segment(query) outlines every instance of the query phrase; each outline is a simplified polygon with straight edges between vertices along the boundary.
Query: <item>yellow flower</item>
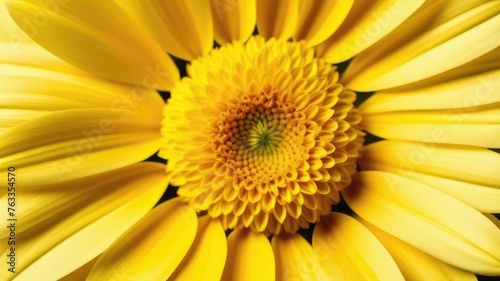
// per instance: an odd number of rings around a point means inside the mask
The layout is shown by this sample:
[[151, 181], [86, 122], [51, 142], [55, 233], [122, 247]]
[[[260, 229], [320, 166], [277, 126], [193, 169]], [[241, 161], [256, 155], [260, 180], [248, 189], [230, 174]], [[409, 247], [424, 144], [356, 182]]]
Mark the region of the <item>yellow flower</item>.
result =
[[475, 280], [474, 274], [500, 275], [500, 221], [491, 213], [500, 213], [500, 156], [493, 149], [500, 148], [500, 50], [499, 45], [500, 1], [392, 1], [206, 0], [136, 1], [2, 0], [0, 43], [0, 169], [6, 176], [2, 184], [0, 240], [4, 259], [0, 267], [0, 280], [448, 280]]
[[188, 70], [189, 76], [171, 91], [172, 97], [164, 108], [163, 133], [166, 141], [158, 154], [168, 160], [167, 172], [171, 185], [180, 186], [178, 194], [189, 201], [197, 210], [207, 210], [210, 217], [221, 218], [224, 229], [249, 228], [266, 234], [295, 233], [300, 227], [306, 228], [321, 216], [331, 212], [331, 205], [340, 201], [338, 191], [350, 183], [352, 174], [356, 173], [356, 160], [363, 141], [358, 126], [360, 119], [359, 113], [353, 109], [354, 93], [343, 91], [336, 68], [320, 59], [314, 58], [314, 49], [306, 47], [305, 40], [299, 43], [271, 40], [266, 41], [261, 37], [251, 37], [244, 46], [241, 42], [229, 43], [198, 60], [193, 61]]

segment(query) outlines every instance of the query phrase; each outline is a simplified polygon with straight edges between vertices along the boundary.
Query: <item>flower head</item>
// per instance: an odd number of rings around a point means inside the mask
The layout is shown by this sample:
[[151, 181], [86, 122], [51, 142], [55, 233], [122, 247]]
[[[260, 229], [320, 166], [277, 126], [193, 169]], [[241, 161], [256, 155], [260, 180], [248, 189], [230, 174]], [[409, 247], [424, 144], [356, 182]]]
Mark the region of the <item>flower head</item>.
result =
[[236, 228], [249, 227], [258, 232], [278, 234], [283, 231], [293, 233], [300, 227], [306, 228], [321, 216], [330, 212], [331, 206], [340, 200], [338, 191], [350, 183], [352, 174], [356, 171], [356, 159], [363, 140], [359, 129], [360, 115], [353, 107], [355, 94], [345, 90], [338, 82], [339, 75], [335, 67], [314, 56], [314, 50], [306, 46], [306, 42], [289, 42], [272, 39], [266, 42], [262, 37], [253, 37], [245, 44], [238, 42], [228, 44], [193, 62], [188, 69], [189, 74], [172, 92], [172, 97], [164, 108], [163, 132], [165, 143], [159, 154], [168, 159], [167, 171], [173, 185], [180, 185], [178, 194], [199, 210], [207, 211], [210, 216], [221, 219], [225, 228]]

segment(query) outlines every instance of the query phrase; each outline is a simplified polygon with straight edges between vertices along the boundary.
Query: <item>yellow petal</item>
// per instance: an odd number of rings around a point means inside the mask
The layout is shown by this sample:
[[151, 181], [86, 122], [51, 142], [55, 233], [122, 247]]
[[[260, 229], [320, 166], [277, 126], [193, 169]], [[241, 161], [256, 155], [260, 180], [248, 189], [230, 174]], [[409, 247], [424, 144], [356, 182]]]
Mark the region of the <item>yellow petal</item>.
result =
[[[431, 22], [434, 26], [439, 25], [464, 13], [468, 11], [486, 3], [491, 2], [491, 0], [470, 0], [466, 1], [460, 0], [444, 0], [441, 9], [439, 10], [439, 14], [437, 18], [435, 18], [435, 22]], [[498, 0], [493, 0], [496, 1]]]
[[324, 42], [316, 48], [318, 56], [324, 58], [327, 62], [334, 63], [342, 62], [351, 58], [375, 43], [396, 28], [422, 5], [425, 1], [407, 1], [385, 0], [373, 0], [369, 1], [355, 1], [349, 13], [338, 30]]
[[[75, 109], [54, 112], [16, 126], [4, 133], [0, 138], [0, 167], [5, 170], [9, 166], [15, 166], [19, 168], [18, 176], [22, 181], [23, 186], [39, 185], [60, 182], [95, 174], [126, 166], [145, 159], [157, 151], [161, 143], [160, 126], [161, 120], [155, 116], [148, 116], [144, 113], [132, 111], [121, 111], [114, 109]], [[161, 112], [161, 107], [155, 109]]]
[[10, 2], [12, 0], [0, 0], [0, 17], [1, 21], [0, 30], [0, 64], [17, 64], [33, 66], [64, 72], [83, 73], [83, 71], [76, 68], [65, 62], [38, 45], [20, 29], [12, 19], [5, 4], [6, 2]]
[[406, 280], [419, 280], [423, 281], [430, 280], [477, 280], [474, 273], [466, 271], [450, 265], [423, 252], [403, 241], [379, 229], [365, 221], [366, 220], [359, 219], [384, 245], [396, 262]]
[[350, 10], [354, 0], [335, 1], [337, 0], [305, 0], [299, 2], [298, 19], [297, 27], [292, 37], [297, 41], [306, 40], [309, 46], [314, 46], [324, 41], [339, 27], [346, 17]]
[[272, 245], [276, 262], [276, 280], [280, 281], [293, 280], [305, 280], [316, 281], [329, 280], [328, 276], [322, 268], [310, 244], [303, 237], [298, 234], [285, 234], [272, 237]]
[[42, 68], [47, 70], [51, 70], [82, 75], [86, 75], [85, 72], [74, 67], [52, 54], [40, 46], [34, 43], [19, 43], [13, 44], [9, 42], [0, 42], [0, 64], [5, 66], [16, 65], [22, 65]]
[[500, 212], [500, 174], [497, 169], [500, 165], [500, 154], [484, 148], [465, 146], [458, 146], [442, 144], [435, 144], [431, 138], [428, 143], [399, 141], [392, 140], [379, 142], [363, 147], [362, 156], [359, 163], [363, 170], [376, 170], [389, 172], [424, 183], [463, 201], [481, 212]]
[[[372, 46], [354, 60], [345, 74], [343, 82], [351, 89], [359, 91], [373, 91], [395, 87], [407, 84], [433, 76], [462, 65], [479, 57], [494, 49], [500, 45], [497, 34], [500, 23], [500, 1], [494, 1], [483, 3], [477, 0], [477, 5], [452, 16], [447, 11], [460, 4], [458, 1], [450, 1], [443, 12], [427, 17], [428, 26], [422, 25], [422, 20], [418, 12], [389, 37]], [[438, 6], [445, 1], [429, 1], [428, 6]], [[421, 13], [428, 13], [430, 9], [421, 9]]]
[[221, 45], [233, 41], [233, 40], [246, 41], [253, 32], [256, 22], [256, 15], [257, 11], [256, 4], [256, 0], [210, 0], [214, 29], [215, 40]]
[[295, 31], [298, 21], [298, 16], [299, 0], [277, 0], [273, 1], [263, 0], [257, 0], [257, 25], [260, 36], [261, 35], [267, 39], [274, 37], [282, 39], [289, 39]]
[[[112, 108], [116, 110], [130, 110], [146, 112], [159, 120], [162, 119], [160, 109], [163, 102], [159, 94], [155, 91], [137, 87], [133, 88], [125, 85], [109, 83], [111, 82], [94, 78], [87, 75], [60, 72], [61, 69], [54, 71], [28, 66], [8, 64], [0, 64], [0, 135], [12, 127], [19, 124], [49, 113], [62, 110], [88, 108]], [[158, 112], [152, 112], [151, 108], [158, 108]]]
[[[498, 47], [493, 50], [459, 67], [451, 69], [440, 74], [412, 83], [391, 89], [390, 92], [406, 92], [426, 88], [430, 88], [439, 84], [443, 84], [450, 81], [463, 79], [469, 76], [474, 76], [481, 77], [481, 75], [487, 72], [494, 73], [492, 72], [500, 68], [500, 47]], [[491, 91], [491, 88], [494, 83], [482, 81], [477, 81], [480, 85], [475, 91], [483, 93], [486, 91]]]
[[226, 263], [221, 281], [231, 281], [235, 280], [242, 281], [260, 280], [265, 281], [275, 281], [275, 260], [272, 248], [266, 236], [261, 233], [256, 233], [249, 229], [240, 229], [232, 232], [228, 238], [228, 251]]
[[390, 173], [375, 171], [359, 172], [355, 175], [351, 186], [342, 191], [343, 196], [351, 209], [368, 222], [388, 233], [402, 240], [424, 252], [454, 266], [476, 273], [487, 275], [500, 274], [500, 230], [488, 219], [479, 212], [457, 199], [421, 183]]
[[147, 30], [163, 49], [177, 57], [190, 61], [201, 55], [205, 54], [212, 49], [213, 41], [213, 32], [212, 15], [210, 9], [209, 2], [205, 0], [201, 0], [185, 1], [181, 0], [165, 1], [156, 0], [152, 1], [145, 1], [134, 0], [130, 1], [120, 1], [119, 4], [141, 24]]
[[[89, 205], [98, 198], [105, 196], [112, 197], [108, 192], [127, 192], [118, 188], [124, 188], [130, 184], [139, 184], [133, 181], [135, 178], [142, 180], [142, 175], [154, 176], [156, 179], [161, 178], [161, 169], [165, 167], [156, 163], [147, 162], [143, 162], [107, 172], [74, 180], [46, 185], [30, 186], [23, 186], [17, 190], [16, 196], [17, 200], [22, 203], [17, 206], [16, 210], [17, 214], [21, 214], [17, 218], [18, 225], [16, 231], [19, 233], [26, 231], [40, 223], [57, 217], [62, 219], [74, 210], [82, 206]], [[0, 231], [0, 239], [7, 238], [9, 234], [9, 230], [3, 227]], [[3, 202], [7, 202], [8, 194], [4, 194], [1, 198]], [[5, 211], [0, 217], [7, 221], [7, 214]], [[22, 180], [14, 171], [15, 177], [21, 181], [18, 185], [22, 184]]]
[[151, 211], [140, 221], [125, 233], [103, 253], [86, 280], [156, 280], [166, 280], [180, 263], [188, 251], [196, 235], [197, 221], [195, 211], [182, 202], [180, 198], [174, 198], [158, 206]]
[[464, 108], [455, 108], [439, 110], [427, 110], [399, 111], [369, 114], [363, 114], [362, 127], [366, 130], [373, 134], [386, 139], [393, 139], [423, 141], [434, 139], [439, 143], [445, 143], [469, 145], [494, 148], [500, 147], [500, 108], [497, 103]]
[[[27, 194], [33, 194], [40, 204], [48, 203], [50, 197], [56, 199], [80, 189], [89, 193], [78, 191], [84, 199], [74, 203], [62, 211], [52, 210], [51, 215], [27, 230], [16, 234], [16, 254], [19, 262], [16, 267], [16, 275], [12, 275], [7, 269], [7, 263], [0, 264], [0, 280], [12, 280], [15, 276], [17, 280], [40, 280], [41, 275], [47, 280], [56, 280], [68, 274], [94, 258], [108, 247], [123, 233], [149, 211], [163, 194], [166, 184], [164, 165], [156, 163], [140, 163], [103, 175], [99, 179], [107, 178], [105, 186], [98, 183], [87, 187], [88, 182], [73, 182], [75, 186], [65, 186], [66, 189], [48, 187], [33, 193], [27, 190]], [[20, 220], [23, 215], [19, 209], [17, 215]], [[41, 209], [50, 209], [50, 206], [41, 206]], [[22, 194], [21, 187], [17, 191]], [[34, 208], [37, 204], [29, 204]], [[22, 203], [19, 198], [19, 208]], [[2, 256], [8, 254], [4, 252]]]
[[378, 92], [365, 101], [359, 108], [363, 114], [369, 114], [394, 111], [415, 110], [448, 109], [460, 107], [467, 108], [467, 107], [497, 103], [500, 103], [500, 69], [495, 70], [461, 78], [428, 87], [416, 88], [409, 90], [400, 89], [395, 89]]
[[17, 49], [19, 44], [29, 43], [33, 42], [17, 25], [11, 18], [5, 4], [11, 0], [0, 0], [0, 17], [1, 21], [0, 28], [0, 42], [5, 43], [9, 43], [11, 49]]
[[217, 281], [221, 278], [227, 254], [227, 243], [225, 233], [219, 221], [211, 219], [208, 215], [198, 219], [198, 230], [193, 244], [184, 258], [176, 270], [168, 280], [189, 281], [194, 280]]
[[59, 281], [85, 281], [92, 268], [100, 256], [97, 256], [97, 257], [90, 261], [85, 264], [76, 270], [72, 272], [64, 277], [58, 280]]
[[323, 268], [327, 273], [331, 280], [404, 280], [395, 262], [381, 243], [361, 224], [351, 217], [340, 213], [332, 213], [321, 218], [314, 231], [313, 236], [313, 248]]
[[500, 221], [496, 216], [492, 214], [487, 213], [485, 214], [484, 214], [487, 218], [491, 220], [499, 229], [500, 227]]
[[75, 66], [98, 76], [116, 81], [165, 90], [172, 88], [174, 83], [178, 80], [179, 73], [173, 62], [149, 36], [145, 31], [133, 24], [133, 20], [113, 1], [71, 1], [63, 3], [57, 3], [32, 0], [26, 1], [9, 2], [7, 6], [12, 17], [25, 33], [42, 46], [59, 57]]

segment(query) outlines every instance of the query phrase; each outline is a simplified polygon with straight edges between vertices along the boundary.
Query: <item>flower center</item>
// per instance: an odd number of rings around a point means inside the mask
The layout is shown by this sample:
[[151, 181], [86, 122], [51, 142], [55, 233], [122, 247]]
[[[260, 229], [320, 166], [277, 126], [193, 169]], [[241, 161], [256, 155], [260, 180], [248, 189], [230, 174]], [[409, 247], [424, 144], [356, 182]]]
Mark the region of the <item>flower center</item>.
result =
[[[266, 116], [262, 118], [249, 115], [248, 120], [244, 120], [243, 124], [238, 126], [235, 131], [238, 132], [242, 132], [237, 136], [233, 138], [241, 148], [238, 154], [243, 155], [268, 156], [275, 152], [282, 139], [281, 135], [284, 125], [278, 125], [278, 122], [270, 122]], [[244, 141], [239, 140], [243, 137]], [[256, 113], [257, 116], [261, 114]]]
[[281, 232], [294, 232], [317, 221], [321, 215], [329, 213], [332, 205], [340, 200], [338, 191], [350, 184], [350, 177], [356, 170], [356, 159], [363, 140], [362, 134], [357, 127], [361, 117], [353, 107], [355, 94], [345, 90], [337, 83], [338, 75], [336, 68], [313, 56], [315, 51], [307, 47], [305, 42], [265, 41], [260, 37], [253, 37], [245, 44], [238, 42], [226, 45], [195, 61], [188, 68], [188, 76], [183, 79], [172, 92], [172, 97], [164, 109], [163, 133], [165, 141], [159, 155], [168, 160], [167, 171], [171, 185], [179, 186], [178, 194], [200, 211], [207, 211], [210, 216], [220, 219], [226, 228], [237, 228], [246, 227], [268, 234], [277, 234]]
[[259, 200], [260, 195], [269, 191], [278, 192], [276, 181], [283, 182], [289, 171], [296, 170], [301, 163], [307, 158], [307, 150], [300, 145], [306, 134], [305, 115], [294, 111], [294, 106], [288, 102], [280, 101], [279, 92], [273, 91], [271, 86], [258, 93], [244, 93], [238, 105], [219, 114], [216, 129], [214, 130], [215, 136], [212, 146], [218, 148], [214, 150], [216, 159], [221, 159], [220, 163], [228, 173], [225, 175], [249, 191], [254, 189], [252, 201]]

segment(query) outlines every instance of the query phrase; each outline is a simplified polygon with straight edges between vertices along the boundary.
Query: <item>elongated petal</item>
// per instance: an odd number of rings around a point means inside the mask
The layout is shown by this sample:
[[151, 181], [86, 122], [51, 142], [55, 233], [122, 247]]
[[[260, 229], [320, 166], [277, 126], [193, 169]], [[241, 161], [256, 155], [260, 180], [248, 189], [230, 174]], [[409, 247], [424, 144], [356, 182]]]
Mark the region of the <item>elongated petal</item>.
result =
[[6, 3], [10, 0], [0, 0], [0, 17], [1, 21], [0, 30], [0, 42], [4, 43], [8, 43], [12, 49], [16, 49], [19, 44], [24, 43], [31, 43], [33, 42], [17, 25], [11, 18], [7, 9]]
[[[16, 211], [18, 214], [16, 231], [20, 233], [28, 230], [47, 220], [52, 220], [55, 218], [63, 219], [80, 207], [92, 204], [98, 198], [106, 196], [111, 198], [113, 194], [107, 194], [111, 192], [127, 192], [127, 190], [121, 191], [130, 184], [137, 184], [133, 179], [137, 178], [141, 180], [143, 175], [151, 175], [156, 179], [161, 178], [161, 169], [165, 167], [156, 163], [147, 162], [131, 165], [126, 167], [95, 175], [74, 180], [46, 185], [30, 186], [23, 186], [17, 190], [16, 196], [17, 200], [22, 203], [17, 206]], [[0, 231], [0, 239], [7, 238], [9, 234], [9, 229], [3, 227]], [[1, 197], [3, 202], [7, 202], [7, 193]], [[4, 212], [1, 216], [5, 221], [8, 213]], [[15, 172], [16, 178], [22, 181]]]
[[293, 36], [296, 41], [307, 40], [307, 44], [310, 46], [314, 46], [324, 41], [339, 27], [346, 17], [350, 10], [353, 4], [352, 0], [339, 1], [333, 0], [307, 0], [303, 1], [299, 1], [298, 20], [298, 24]]
[[[491, 0], [470, 0], [466, 1], [458, 0], [447, 0], [443, 1], [442, 8], [440, 8], [438, 17], [436, 17], [434, 22], [430, 23], [431, 25], [435, 26], [439, 25], [464, 13], [486, 3], [491, 2]], [[494, 0], [492, 1], [498, 1]]]
[[39, 185], [59, 182], [87, 176], [122, 167], [144, 160], [158, 150], [161, 142], [160, 129], [160, 118], [147, 116], [143, 113], [132, 111], [122, 111], [114, 109], [76, 109], [55, 112], [21, 124], [12, 128], [0, 136], [0, 167], [15, 166], [20, 167], [18, 175], [22, 180], [23, 186]]
[[166, 280], [180, 263], [188, 251], [196, 235], [197, 221], [195, 211], [182, 202], [179, 197], [168, 201], [158, 206], [151, 211], [140, 221], [125, 233], [108, 249], [102, 254], [86, 280]]
[[384, 245], [396, 262], [406, 280], [468, 280], [477, 280], [474, 273], [463, 270], [450, 265], [423, 252], [403, 241], [379, 229], [362, 219], [359, 219]]
[[[57, 280], [82, 266], [109, 247], [116, 239], [150, 210], [161, 196], [164, 191], [166, 183], [164, 171], [164, 165], [155, 163], [141, 163], [102, 175], [94, 180], [107, 178], [103, 185], [98, 182], [89, 186], [87, 180], [73, 182], [74, 186], [57, 187], [47, 186], [42, 190], [26, 191], [26, 196], [33, 195], [32, 200], [37, 200], [41, 204], [51, 204], [50, 198], [56, 200], [66, 195], [70, 196], [77, 191], [83, 198], [67, 207], [63, 206], [64, 210], [59, 212], [48, 206], [39, 205], [41, 209], [51, 209], [50, 216], [27, 230], [16, 234], [16, 254], [19, 261], [15, 276], [7, 271], [7, 263], [0, 264], [0, 280], [11, 280], [16, 276], [16, 280], [39, 280], [41, 275], [48, 280]], [[33, 212], [29, 208], [36, 208], [36, 202], [31, 202], [28, 207], [28, 213]], [[20, 221], [23, 215], [20, 209], [17, 213]], [[24, 198], [24, 192], [19, 188], [20, 198]], [[32, 214], [28, 220], [34, 218]]]
[[[138, 87], [134, 88], [109, 82], [105, 80], [97, 79], [84, 74], [62, 73], [59, 68], [55, 71], [28, 66], [8, 64], [0, 64], [0, 135], [16, 125], [56, 111], [72, 109], [93, 108], [111, 108], [117, 110], [130, 110], [146, 112], [153, 118], [161, 119], [160, 109], [163, 101], [156, 91]], [[157, 112], [150, 110], [153, 108], [158, 108]]]
[[295, 31], [297, 26], [298, 20], [299, 0], [278, 0], [274, 1], [262, 0], [257, 0], [257, 25], [260, 35], [264, 36], [267, 39], [274, 37], [282, 39], [289, 39]]
[[[441, 84], [446, 84], [449, 82], [453, 83], [459, 81], [464, 82], [467, 77], [471, 76], [478, 77], [483, 77], [487, 72], [491, 73], [484, 78], [489, 79], [494, 71], [500, 68], [500, 47], [498, 47], [493, 50], [459, 67], [451, 69], [440, 74], [412, 83], [408, 84], [385, 91], [383, 92], [409, 92], [421, 89], [430, 89]], [[497, 82], [491, 81], [485, 81], [480, 78], [478, 82], [478, 88], [474, 90], [475, 94], [477, 92], [483, 93], [491, 91], [492, 87]]]
[[5, 4], [12, 0], [0, 0], [0, 17], [1, 21], [0, 28], [0, 64], [18, 64], [42, 67], [46, 69], [51, 69], [63, 72], [68, 72], [83, 73], [83, 71], [70, 65], [49, 52], [37, 44], [21, 30], [11, 17]]
[[210, 0], [212, 15], [214, 26], [214, 33], [215, 39], [220, 45], [234, 41], [232, 40], [246, 41], [252, 33], [256, 24], [257, 11], [256, 0]]
[[248, 281], [252, 280], [275, 281], [275, 259], [272, 248], [266, 236], [260, 233], [256, 233], [249, 229], [240, 229], [232, 232], [228, 238], [228, 253], [226, 263], [221, 281], [230, 281], [235, 280]]
[[336, 63], [348, 60], [375, 43], [397, 27], [422, 5], [423, 1], [410, 1], [364, 0], [354, 2], [352, 7], [349, 13], [338, 30], [325, 41], [316, 48], [318, 56], [324, 58], [327, 62]]
[[21, 29], [36, 42], [59, 57], [75, 66], [91, 73], [97, 76], [125, 83], [129, 83], [148, 87], [166, 90], [170, 89], [178, 79], [179, 73], [173, 62], [149, 36], [145, 31], [133, 24], [133, 20], [113, 1], [99, 1], [95, 0], [83, 1], [69, 1], [64, 3], [30, 0], [11, 2], [7, 4], [11, 16]]
[[[464, 5], [460, 5], [457, 0], [446, 0], [444, 1], [426, 1], [403, 22], [395, 29], [370, 47], [365, 51], [358, 55], [356, 60], [350, 64], [350, 69], [346, 71], [344, 81], [348, 80], [349, 76], [353, 76], [371, 63], [377, 61], [386, 56], [392, 51], [394, 51], [408, 43], [416, 39], [427, 30], [431, 30], [440, 24], [475, 7], [487, 1], [485, 0], [473, 1], [468, 1]], [[450, 16], [449, 11], [454, 11]], [[455, 7], [461, 7], [458, 9]]]
[[363, 114], [369, 114], [394, 111], [417, 110], [448, 109], [455, 108], [458, 106], [466, 108], [469, 107], [496, 103], [500, 103], [500, 69], [469, 76], [428, 87], [416, 88], [411, 90], [397, 89], [378, 92], [365, 101], [359, 108]]
[[212, 48], [213, 42], [213, 31], [212, 16], [208, 1], [204, 0], [186, 1], [181, 0], [167, 1], [153, 0], [155, 1], [144, 1], [134, 0], [132, 1], [120, 1], [120, 5], [136, 19], [138, 23], [142, 24], [162, 47], [166, 51], [177, 57], [190, 61], [208, 52]]
[[489, 219], [499, 228], [500, 228], [500, 221], [495, 215], [487, 213], [483, 214]]
[[381, 244], [370, 231], [352, 217], [339, 213], [332, 213], [323, 217], [317, 225], [313, 234], [313, 248], [323, 268], [332, 280], [404, 280], [396, 264], [385, 248]]
[[85, 281], [92, 268], [100, 256], [97, 256], [97, 257], [90, 261], [85, 264], [76, 270], [72, 272], [64, 277], [58, 280], [59, 281]]
[[21, 42], [17, 43], [7, 42], [0, 42], [0, 63], [2, 66], [19, 65], [42, 68], [48, 70], [52, 70], [60, 72], [77, 74], [82, 75], [88, 75], [83, 71], [74, 67], [49, 52], [35, 43], [29, 43]]
[[500, 154], [484, 148], [430, 143], [412, 142], [390, 140], [378, 142], [364, 147], [362, 151], [362, 156], [359, 163], [363, 170], [375, 170], [389, 172], [424, 183], [455, 197], [482, 212], [500, 212], [500, 175], [497, 170], [500, 165]]
[[350, 187], [343, 190], [342, 194], [350, 207], [361, 217], [378, 228], [439, 259], [454, 266], [473, 272], [485, 275], [491, 275], [500, 274], [500, 230], [488, 219], [479, 212], [457, 199], [421, 183], [390, 173], [374, 171], [356, 173]]
[[[479, 146], [483, 147], [496, 148], [500, 147], [500, 110], [499, 103], [494, 103], [485, 105], [462, 108], [454, 108], [438, 110], [420, 110], [387, 112], [370, 114], [363, 114], [362, 127], [366, 130], [373, 134], [383, 138], [390, 139], [425, 141], [432, 139], [439, 143], [447, 143]], [[434, 137], [437, 133], [440, 137]]]
[[211, 219], [208, 215], [198, 219], [198, 230], [193, 244], [184, 258], [176, 270], [168, 280], [180, 280], [188, 281], [192, 280], [217, 281], [221, 278], [225, 263], [227, 254], [227, 243], [225, 233], [219, 221]]
[[497, 34], [500, 23], [500, 1], [494, 1], [480, 3], [484, 1], [475, 1], [475, 5], [465, 10], [461, 9], [458, 14], [454, 13], [450, 14], [449, 10], [454, 10], [464, 1], [429, 1], [428, 6], [437, 6], [445, 4], [438, 14], [427, 16], [428, 25], [422, 25], [422, 14], [427, 14], [433, 8], [423, 9], [384, 40], [368, 49], [354, 60], [344, 75], [344, 84], [355, 91], [373, 91], [395, 87], [407, 84], [433, 76], [467, 63], [494, 49], [500, 45]]
[[318, 281], [330, 279], [321, 266], [310, 244], [299, 234], [283, 235], [274, 236], [272, 240], [272, 245], [276, 262], [276, 271], [277, 273], [276, 280], [282, 281], [289, 280], [316, 280]]

